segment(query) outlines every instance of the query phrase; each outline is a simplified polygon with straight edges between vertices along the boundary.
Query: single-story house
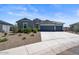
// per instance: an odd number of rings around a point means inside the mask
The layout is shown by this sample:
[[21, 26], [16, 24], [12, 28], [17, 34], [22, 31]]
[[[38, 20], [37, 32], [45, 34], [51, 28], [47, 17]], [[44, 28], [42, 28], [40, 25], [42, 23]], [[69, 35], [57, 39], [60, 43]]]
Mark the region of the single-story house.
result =
[[0, 32], [10, 32], [10, 30], [13, 25], [7, 22], [0, 20]]
[[75, 23], [70, 25], [70, 29], [71, 31], [75, 31], [75, 32], [79, 31], [79, 22]]
[[40, 31], [63, 31], [63, 25], [64, 23], [53, 21], [45, 20], [41, 20], [37, 18], [32, 20], [25, 18], [22, 19], [18, 21], [17, 22], [18, 28], [20, 29], [24, 29], [29, 27], [33, 29], [34, 28], [39, 28]]

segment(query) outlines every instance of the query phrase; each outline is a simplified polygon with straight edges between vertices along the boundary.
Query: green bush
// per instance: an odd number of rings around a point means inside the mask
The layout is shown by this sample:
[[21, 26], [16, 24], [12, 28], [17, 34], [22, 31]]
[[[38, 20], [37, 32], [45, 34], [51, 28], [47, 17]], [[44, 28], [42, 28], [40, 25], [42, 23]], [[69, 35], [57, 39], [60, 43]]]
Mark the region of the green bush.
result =
[[33, 33], [37, 33], [38, 31], [37, 27], [36, 29], [35, 27], [33, 30]]
[[7, 36], [7, 33], [3, 33], [5, 34], [1, 37], [3, 37]]
[[4, 42], [8, 40], [7, 38], [0, 38], [0, 42]]
[[32, 32], [32, 29], [30, 28], [25, 29], [23, 31], [24, 33], [28, 33]]

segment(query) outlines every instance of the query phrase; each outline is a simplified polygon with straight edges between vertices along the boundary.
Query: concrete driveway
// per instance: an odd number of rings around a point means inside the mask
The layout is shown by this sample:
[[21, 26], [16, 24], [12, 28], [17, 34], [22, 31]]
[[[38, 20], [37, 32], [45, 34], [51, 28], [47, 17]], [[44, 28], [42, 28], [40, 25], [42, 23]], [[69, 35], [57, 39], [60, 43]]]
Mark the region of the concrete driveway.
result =
[[79, 35], [74, 34], [66, 32], [41, 32], [41, 39], [42, 41], [53, 40], [60, 39], [64, 39], [69, 38], [78, 37]]
[[42, 42], [32, 44], [26, 45], [19, 47], [14, 48], [2, 51], [0, 51], [0, 54], [7, 55], [25, 55], [23, 54], [28, 55], [55, 55], [60, 53], [66, 50], [74, 47], [79, 45], [79, 35], [74, 34], [65, 32], [41, 32], [41, 36]]

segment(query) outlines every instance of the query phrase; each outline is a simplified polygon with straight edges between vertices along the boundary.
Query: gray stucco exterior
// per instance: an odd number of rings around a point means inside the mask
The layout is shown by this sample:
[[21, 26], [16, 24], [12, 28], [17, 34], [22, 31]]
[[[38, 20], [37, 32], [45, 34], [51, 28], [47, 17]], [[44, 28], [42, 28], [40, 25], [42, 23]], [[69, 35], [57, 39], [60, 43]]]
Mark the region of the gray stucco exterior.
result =
[[22, 19], [18, 21], [17, 22], [18, 28], [20, 29], [24, 29], [24, 24], [25, 26], [25, 28], [33, 28], [31, 29], [36, 28], [37, 28], [41, 31], [62, 31], [63, 29], [63, 25], [64, 23], [52, 21], [46, 20], [41, 20], [37, 18], [32, 20], [25, 18]]

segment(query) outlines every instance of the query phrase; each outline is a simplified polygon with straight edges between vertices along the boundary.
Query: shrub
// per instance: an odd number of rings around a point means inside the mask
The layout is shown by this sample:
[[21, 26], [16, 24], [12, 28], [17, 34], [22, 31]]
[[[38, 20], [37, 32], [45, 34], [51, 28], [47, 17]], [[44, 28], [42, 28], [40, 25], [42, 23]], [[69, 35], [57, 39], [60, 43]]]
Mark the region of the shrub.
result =
[[27, 33], [27, 29], [23, 29], [22, 31], [23, 33]]
[[22, 36], [20, 33], [18, 36]]
[[36, 28], [38, 32], [39, 30], [40, 32], [40, 29]]
[[30, 28], [25, 29], [23, 31], [24, 33], [28, 33], [32, 32], [32, 29]]
[[4, 33], [4, 36], [8, 35], [6, 34], [8, 33]]
[[4, 42], [8, 40], [7, 38], [0, 38], [0, 42]]
[[3, 37], [7, 36], [7, 33], [3, 33], [5, 34], [1, 37]]
[[37, 33], [38, 31], [37, 27], [36, 29], [35, 27], [33, 30], [33, 33]]
[[23, 31], [20, 29], [19, 28], [17, 32], [20, 33]]
[[34, 34], [31, 34], [31, 36], [34, 36]]
[[23, 37], [22, 40], [25, 40], [26, 38], [27, 37]]

